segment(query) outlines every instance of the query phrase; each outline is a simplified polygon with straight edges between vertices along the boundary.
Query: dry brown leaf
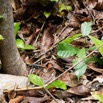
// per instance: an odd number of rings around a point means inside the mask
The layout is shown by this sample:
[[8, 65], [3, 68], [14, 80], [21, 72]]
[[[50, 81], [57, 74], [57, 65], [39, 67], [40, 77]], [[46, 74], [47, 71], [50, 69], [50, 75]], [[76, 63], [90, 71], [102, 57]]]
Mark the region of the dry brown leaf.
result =
[[78, 28], [80, 27], [80, 23], [79, 20], [78, 20], [76, 15], [74, 16], [73, 14], [69, 13], [67, 16], [68, 20], [69, 19], [65, 24], [71, 26], [69, 27]]
[[24, 62], [27, 64], [32, 64], [34, 61], [32, 57], [31, 59], [28, 55], [26, 56], [25, 57]]
[[87, 79], [83, 77], [80, 79], [80, 80], [79, 82], [75, 74], [73, 73], [65, 73], [64, 75], [59, 78], [59, 80], [63, 81], [67, 86], [74, 87], [78, 85], [83, 84], [83, 80], [84, 81]]
[[101, 68], [96, 67], [93, 63], [90, 63], [88, 66], [88, 68], [94, 71], [99, 73], [103, 73], [103, 69]]
[[54, 38], [53, 38], [52, 34], [49, 33], [48, 29], [45, 29], [44, 34], [43, 32], [43, 36], [41, 42], [41, 54], [44, 54], [51, 46], [54, 42]]
[[26, 100], [30, 103], [41, 103], [49, 99], [50, 98], [46, 95], [43, 97], [25, 97]]
[[[56, 101], [55, 100], [52, 100], [50, 103], [57, 103], [58, 102], [58, 103], [65, 103], [65, 101], [60, 99], [56, 99]], [[58, 101], [56, 102], [56, 101]]]
[[76, 95], [87, 96], [85, 95], [90, 94], [90, 89], [85, 85], [79, 85], [79, 86], [71, 88], [67, 90], [68, 92], [73, 94]]
[[17, 96], [16, 98], [12, 99], [10, 99], [9, 103], [20, 103], [20, 100], [21, 102], [24, 98], [24, 96]]
[[56, 74], [55, 70], [52, 68], [48, 70], [45, 69], [44, 72], [45, 70], [44, 74], [43, 72], [41, 76], [44, 82], [44, 83], [48, 83], [49, 82], [53, 79], [55, 78], [55, 74]]
[[93, 8], [99, 10], [103, 10], [103, 0], [87, 0], [87, 5], [91, 8]]
[[51, 60], [49, 61], [45, 64], [49, 66], [51, 63], [51, 66], [47, 68], [54, 68], [62, 72], [64, 72], [64, 70], [55, 62], [57, 61]]

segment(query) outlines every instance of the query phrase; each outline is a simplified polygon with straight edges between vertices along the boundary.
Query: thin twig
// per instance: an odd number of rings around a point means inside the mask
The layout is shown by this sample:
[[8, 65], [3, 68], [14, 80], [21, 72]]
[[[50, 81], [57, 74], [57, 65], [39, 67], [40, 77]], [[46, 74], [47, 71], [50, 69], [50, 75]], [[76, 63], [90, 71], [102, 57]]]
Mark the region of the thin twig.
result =
[[[21, 91], [32, 90], [36, 90], [45, 88], [54, 81], [61, 77], [63, 75], [76, 66], [81, 62], [83, 61], [95, 52], [103, 46], [102, 44], [101, 46], [100, 46], [96, 49], [94, 50], [89, 54], [78, 62], [74, 65], [69, 68], [61, 74], [54, 79], [52, 80], [48, 83], [43, 86], [37, 87], [30, 87], [18, 89], [15, 89], [15, 91]], [[10, 91], [11, 90], [4, 90], [4, 93], [6, 93]]]
[[103, 29], [103, 27], [102, 27], [98, 29], [90, 33], [92, 33], [92, 34], [97, 32]]
[[44, 88], [49, 95], [55, 100], [55, 102], [59, 103], [53, 95], [45, 88]]

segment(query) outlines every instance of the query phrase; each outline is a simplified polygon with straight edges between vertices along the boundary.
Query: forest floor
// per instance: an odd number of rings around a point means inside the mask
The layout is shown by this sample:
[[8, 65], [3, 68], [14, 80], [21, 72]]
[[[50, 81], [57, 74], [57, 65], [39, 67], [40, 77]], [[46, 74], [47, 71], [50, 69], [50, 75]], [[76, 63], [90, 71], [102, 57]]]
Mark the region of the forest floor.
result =
[[[16, 41], [21, 40], [23, 41], [25, 45], [30, 45], [25, 48], [21, 48], [20, 44], [19, 42], [18, 48], [20, 52], [22, 58], [27, 65], [27, 68], [30, 73], [37, 75], [42, 78], [45, 84], [53, 82], [57, 79], [62, 82], [64, 86], [61, 84], [54, 86], [48, 90], [44, 88], [35, 90], [31, 90], [21, 91], [17, 92], [17, 96], [14, 99], [15, 103], [72, 103], [98, 103], [103, 102], [103, 59], [102, 54], [103, 56], [103, 48], [98, 46], [103, 45], [102, 41], [103, 39], [103, 29], [102, 25], [103, 21], [103, 0], [99, 1], [100, 0], [65, 0], [62, 2], [54, 0], [57, 3], [51, 3], [45, 6], [41, 4], [35, 4], [31, 3], [26, 0], [20, 0], [23, 2], [17, 2], [15, 0], [12, 4], [14, 16], [14, 22], [20, 24], [20, 28], [16, 35]], [[14, 103], [13, 101], [9, 103]]]

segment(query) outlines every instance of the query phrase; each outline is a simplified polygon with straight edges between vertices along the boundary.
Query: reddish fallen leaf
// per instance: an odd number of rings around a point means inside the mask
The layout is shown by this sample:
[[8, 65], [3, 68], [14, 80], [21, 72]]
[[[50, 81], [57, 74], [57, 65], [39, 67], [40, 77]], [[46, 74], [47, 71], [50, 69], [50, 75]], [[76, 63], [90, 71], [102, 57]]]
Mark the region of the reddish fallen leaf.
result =
[[[64, 70], [55, 62], [57, 61], [51, 60], [47, 62], [46, 65], [48, 65], [48, 70], [50, 68], [54, 68], [62, 72], [64, 72]], [[51, 67], [50, 65], [51, 63]]]
[[25, 57], [24, 62], [27, 64], [32, 64], [34, 61], [32, 57], [31, 59], [28, 55], [26, 56]]
[[24, 98], [24, 96], [17, 96], [16, 98], [12, 99], [10, 99], [9, 103], [20, 103], [20, 100], [21, 102]]

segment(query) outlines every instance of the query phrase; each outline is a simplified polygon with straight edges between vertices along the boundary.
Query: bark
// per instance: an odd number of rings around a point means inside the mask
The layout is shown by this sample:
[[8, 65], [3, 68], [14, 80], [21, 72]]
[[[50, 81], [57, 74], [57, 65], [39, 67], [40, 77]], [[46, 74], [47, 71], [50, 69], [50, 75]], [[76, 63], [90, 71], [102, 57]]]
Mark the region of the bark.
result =
[[3, 17], [2, 21], [1, 19], [0, 22], [0, 33], [4, 38], [4, 40], [0, 41], [0, 56], [2, 64], [3, 71], [8, 74], [19, 75], [25, 75], [27, 74], [26, 67], [25, 63], [23, 61], [20, 57], [20, 55], [17, 48], [16, 47], [14, 34], [13, 25], [14, 25], [13, 20], [13, 15], [12, 11], [11, 0], [0, 0], [0, 15], [4, 16]]

